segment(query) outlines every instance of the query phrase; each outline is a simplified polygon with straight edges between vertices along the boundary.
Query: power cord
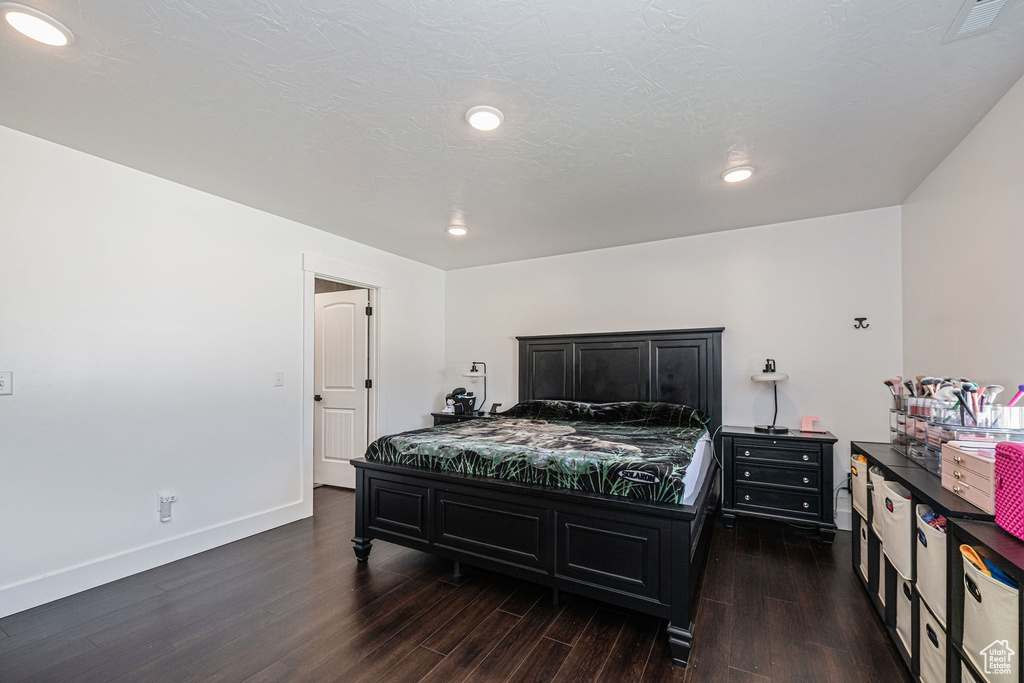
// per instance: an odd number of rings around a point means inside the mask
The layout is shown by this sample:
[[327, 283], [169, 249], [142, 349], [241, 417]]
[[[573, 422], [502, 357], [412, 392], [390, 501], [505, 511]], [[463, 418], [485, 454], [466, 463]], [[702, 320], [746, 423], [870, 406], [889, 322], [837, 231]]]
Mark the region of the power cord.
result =
[[724, 425], [720, 425], [710, 437], [710, 441], [712, 457], [719, 466], [720, 470], [724, 471], [724, 466], [720, 459], [718, 458], [715, 447], [715, 439], [719, 431], [720, 432]]
[[838, 507], [838, 497], [840, 490], [849, 488], [850, 481], [849, 483], [850, 476], [848, 472], [846, 479], [838, 484], [834, 489], [834, 496], [833, 511]]

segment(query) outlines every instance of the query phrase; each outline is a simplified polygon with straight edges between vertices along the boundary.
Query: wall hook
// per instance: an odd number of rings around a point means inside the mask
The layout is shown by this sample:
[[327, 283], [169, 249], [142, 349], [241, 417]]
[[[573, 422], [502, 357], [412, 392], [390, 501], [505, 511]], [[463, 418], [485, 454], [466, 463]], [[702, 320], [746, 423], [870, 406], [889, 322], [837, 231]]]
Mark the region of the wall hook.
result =
[[866, 323], [867, 317], [857, 317], [853, 319], [857, 322], [856, 323], [853, 329], [866, 329], [869, 327], [869, 323]]

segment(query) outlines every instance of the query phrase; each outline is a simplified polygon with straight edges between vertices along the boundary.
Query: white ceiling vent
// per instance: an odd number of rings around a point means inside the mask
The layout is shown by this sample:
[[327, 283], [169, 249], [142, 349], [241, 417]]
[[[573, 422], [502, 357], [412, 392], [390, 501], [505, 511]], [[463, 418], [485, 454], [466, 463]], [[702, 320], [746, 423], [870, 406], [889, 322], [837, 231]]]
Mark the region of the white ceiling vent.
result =
[[1002, 11], [1008, 0], [966, 0], [956, 19], [944, 38], [943, 43], [991, 30], [997, 27], [999, 18], [1006, 13]]

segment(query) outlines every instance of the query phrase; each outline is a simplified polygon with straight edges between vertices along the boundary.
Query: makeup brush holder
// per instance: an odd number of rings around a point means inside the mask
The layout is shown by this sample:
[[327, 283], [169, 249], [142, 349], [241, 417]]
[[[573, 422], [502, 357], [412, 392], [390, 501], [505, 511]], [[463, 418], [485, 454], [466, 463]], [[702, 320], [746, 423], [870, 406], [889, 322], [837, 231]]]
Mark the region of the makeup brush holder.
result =
[[932, 409], [928, 422], [932, 423], [977, 428], [989, 428], [1001, 430], [1024, 430], [1024, 406], [1009, 407], [1002, 405], [995, 405], [987, 406], [976, 413], [976, 420], [965, 410], [961, 413], [960, 407], [955, 403], [944, 402]]
[[905, 433], [895, 430], [890, 430], [890, 444], [893, 449], [905, 455], [907, 454], [908, 439]]
[[908, 443], [906, 455], [931, 472], [937, 475], [941, 475], [941, 452], [929, 449], [923, 441], [912, 440]]

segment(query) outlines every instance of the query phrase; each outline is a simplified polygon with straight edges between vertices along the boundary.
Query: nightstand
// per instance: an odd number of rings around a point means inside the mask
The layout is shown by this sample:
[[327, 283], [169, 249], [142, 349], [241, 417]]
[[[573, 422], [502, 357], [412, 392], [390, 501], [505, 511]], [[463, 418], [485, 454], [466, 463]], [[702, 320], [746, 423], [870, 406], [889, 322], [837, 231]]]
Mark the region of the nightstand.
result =
[[793, 431], [786, 434], [763, 434], [749, 427], [722, 427], [723, 462], [723, 515], [726, 525], [732, 527], [737, 514], [813, 526], [819, 529], [823, 543], [830, 546], [835, 536], [833, 485], [833, 446], [837, 440], [831, 433], [816, 434]]
[[436, 412], [431, 412], [434, 422], [434, 426], [459, 422], [476, 419], [486, 419], [494, 417], [491, 414], [477, 411], [472, 413], [451, 414]]

